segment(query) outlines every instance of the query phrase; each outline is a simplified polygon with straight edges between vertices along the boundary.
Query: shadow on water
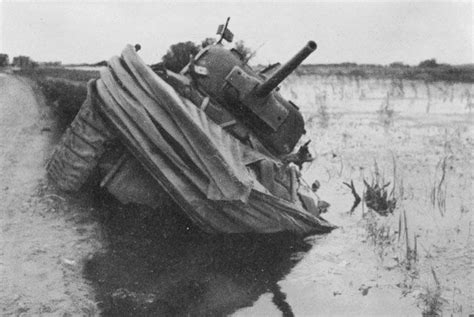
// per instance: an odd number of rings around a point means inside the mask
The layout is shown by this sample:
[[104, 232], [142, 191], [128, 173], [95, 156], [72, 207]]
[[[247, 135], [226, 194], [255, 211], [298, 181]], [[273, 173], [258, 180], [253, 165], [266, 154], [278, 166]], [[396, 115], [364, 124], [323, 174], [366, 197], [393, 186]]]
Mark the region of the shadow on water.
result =
[[286, 296], [280, 289], [277, 283], [289, 273], [311, 246], [299, 238], [286, 234], [264, 235], [207, 235], [195, 228], [176, 212], [171, 212], [175, 207], [169, 205], [161, 209], [169, 211], [152, 211], [137, 207], [115, 205], [106, 207], [113, 211], [113, 215], [102, 221], [108, 244], [105, 252], [96, 254], [86, 263], [85, 274], [96, 290], [99, 303], [104, 316], [130, 315], [195, 315], [218, 316], [230, 314], [241, 308], [251, 306], [263, 294], [268, 293], [272, 294], [272, 301], [284, 316], [293, 316], [292, 308], [286, 301]]

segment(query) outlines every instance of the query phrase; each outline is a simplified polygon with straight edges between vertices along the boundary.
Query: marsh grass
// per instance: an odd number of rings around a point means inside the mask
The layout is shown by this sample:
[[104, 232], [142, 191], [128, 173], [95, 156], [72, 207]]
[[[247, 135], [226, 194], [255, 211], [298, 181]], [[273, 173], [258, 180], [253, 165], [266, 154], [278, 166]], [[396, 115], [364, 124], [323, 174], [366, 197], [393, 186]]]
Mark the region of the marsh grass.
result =
[[470, 83], [474, 82], [474, 68], [470, 65], [458, 65], [439, 64], [434, 67], [426, 67], [402, 65], [403, 66], [386, 66], [370, 64], [340, 63], [342, 64], [310, 64], [302, 65], [297, 69], [298, 74], [316, 74], [328, 76], [350, 76], [362, 78], [388, 78], [394, 80], [417, 80], [429, 82], [435, 82], [439, 81], [448, 82], [461, 82]]
[[439, 211], [441, 216], [444, 216], [446, 212], [446, 207], [447, 185], [446, 177], [447, 167], [447, 161], [449, 157], [446, 155], [440, 159], [435, 168], [435, 173], [434, 180], [432, 183], [430, 194], [430, 200], [433, 208], [437, 208]]
[[393, 108], [393, 105], [390, 101], [390, 92], [387, 92], [386, 96], [377, 111], [378, 117], [380, 122], [384, 128], [388, 128], [393, 125], [395, 112]]
[[[405, 193], [405, 184], [404, 179], [399, 170], [396, 158], [392, 153], [392, 174], [389, 178], [385, 178], [375, 159], [371, 173], [370, 180], [364, 180], [365, 187], [363, 197], [363, 202], [369, 210], [363, 214], [364, 225], [367, 240], [374, 248], [374, 252], [386, 269], [398, 268], [404, 277], [404, 282], [397, 284], [401, 289], [403, 297], [416, 291], [415, 298], [423, 316], [441, 316], [445, 305], [447, 301], [442, 297], [444, 288], [437, 276], [435, 270], [431, 267], [432, 283], [420, 284], [420, 273], [423, 269], [423, 259], [420, 259], [420, 247], [427, 253], [426, 258], [430, 257], [429, 253], [420, 242], [420, 237], [416, 232], [416, 222], [410, 222], [409, 214], [411, 210], [403, 204]], [[431, 204], [439, 210], [442, 216], [446, 213], [447, 175], [450, 157], [448, 150], [435, 166], [435, 174], [434, 179], [431, 183]], [[458, 311], [463, 309], [458, 307]]]
[[[397, 200], [395, 197], [395, 190], [396, 186], [394, 185], [390, 191], [389, 188], [391, 182], [386, 182], [383, 175], [381, 175], [379, 170], [378, 165], [376, 160], [374, 160], [374, 171], [370, 185], [364, 178], [365, 190], [364, 199], [366, 206], [370, 209], [374, 211], [383, 216], [387, 216], [388, 214], [392, 214], [396, 207]], [[396, 172], [396, 166], [395, 168], [395, 174]]]
[[320, 126], [325, 129], [329, 127], [330, 116], [326, 100], [326, 95], [321, 95], [323, 96], [315, 96], [315, 103], [317, 106], [317, 115], [319, 123]]
[[410, 236], [409, 225], [407, 220], [406, 211], [404, 207], [399, 214], [398, 229], [397, 233], [398, 249], [399, 256], [398, 257], [400, 265], [409, 271], [415, 269], [415, 266], [418, 260], [418, 237], [415, 233], [413, 236], [412, 243], [410, 243]]
[[[386, 256], [394, 253], [394, 249], [396, 245], [397, 238], [396, 231], [392, 229], [391, 220], [385, 216], [392, 214], [396, 206], [396, 200], [394, 196], [395, 187], [388, 191], [390, 182], [386, 182], [384, 177], [381, 173], [376, 159], [374, 162], [372, 175], [370, 185], [364, 178], [365, 187], [362, 196], [362, 204], [368, 208], [367, 212], [363, 212], [363, 217], [365, 221], [365, 229], [368, 239], [374, 247], [379, 259], [383, 261]], [[396, 166], [394, 166], [394, 178], [396, 173]]]
[[426, 317], [431, 316], [441, 316], [442, 310], [443, 304], [444, 306], [445, 301], [442, 297], [442, 289], [441, 285], [433, 268], [431, 268], [431, 272], [434, 280], [434, 285], [425, 285], [422, 290], [418, 297], [419, 303], [419, 307], [423, 309], [422, 316]]
[[416, 265], [418, 260], [418, 239], [417, 235], [410, 232], [405, 209], [402, 209], [399, 214], [398, 231], [391, 218], [382, 217], [370, 210], [363, 215], [364, 224], [367, 241], [370, 242], [379, 258], [383, 263], [386, 258], [394, 259], [397, 266], [407, 272], [417, 274], [417, 269]]
[[364, 214], [365, 226], [365, 230], [367, 235], [367, 239], [372, 245], [376, 253], [381, 261], [383, 261], [385, 257], [393, 252], [393, 248], [395, 245], [396, 240], [396, 236], [395, 232], [391, 228], [391, 224], [384, 219], [382, 220], [378, 215], [370, 211]]
[[[410, 231], [409, 224], [407, 217], [407, 211], [401, 203], [404, 197], [404, 183], [403, 178], [398, 175], [397, 161], [392, 153], [393, 170], [392, 180], [388, 183], [380, 170], [376, 160], [374, 160], [374, 165], [372, 173], [372, 179], [370, 184], [364, 179], [365, 188], [363, 194], [363, 203], [368, 207], [368, 212], [363, 213], [365, 224], [365, 228], [368, 240], [372, 243], [378, 256], [382, 260], [387, 256], [394, 258], [400, 267], [409, 272], [415, 272], [418, 259], [418, 236]], [[390, 217], [396, 209], [398, 212], [398, 229], [394, 218]], [[390, 189], [391, 182], [393, 184]]]

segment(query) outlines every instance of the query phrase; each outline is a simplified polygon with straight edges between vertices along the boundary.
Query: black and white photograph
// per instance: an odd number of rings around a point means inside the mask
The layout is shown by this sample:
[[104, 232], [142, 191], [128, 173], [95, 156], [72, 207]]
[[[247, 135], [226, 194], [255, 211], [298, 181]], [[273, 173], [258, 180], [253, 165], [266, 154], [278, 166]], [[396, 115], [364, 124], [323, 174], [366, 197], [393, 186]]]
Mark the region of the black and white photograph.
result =
[[230, 1], [0, 0], [0, 316], [419, 316], [474, 317], [474, 2], [454, 0]]

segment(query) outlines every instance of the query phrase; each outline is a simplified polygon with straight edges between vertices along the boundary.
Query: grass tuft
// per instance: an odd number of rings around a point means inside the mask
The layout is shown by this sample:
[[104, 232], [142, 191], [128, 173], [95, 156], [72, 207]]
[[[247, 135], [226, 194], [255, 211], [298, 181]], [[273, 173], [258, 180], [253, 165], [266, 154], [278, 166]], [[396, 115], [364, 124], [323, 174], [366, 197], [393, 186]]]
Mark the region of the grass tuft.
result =
[[321, 95], [323, 96], [316, 96], [315, 98], [315, 102], [318, 107], [317, 110], [317, 115], [319, 123], [320, 126], [325, 129], [329, 127], [329, 123], [330, 117], [326, 100], [326, 95]]
[[[448, 156], [444, 156], [438, 163], [436, 166], [435, 175], [435, 180], [434, 180], [430, 194], [430, 198], [433, 208], [437, 207], [441, 215], [444, 216], [446, 212], [446, 205], [447, 185], [446, 178], [447, 164]], [[439, 174], [439, 179], [437, 178]]]
[[396, 237], [389, 224], [380, 220], [378, 216], [372, 212], [364, 213], [365, 224], [365, 228], [367, 235], [367, 239], [371, 242], [374, 247], [379, 259], [383, 261], [384, 257], [388, 254], [388, 250], [393, 246], [396, 239]]
[[393, 106], [390, 102], [390, 94], [388, 91], [384, 100], [377, 111], [381, 124], [386, 128], [388, 128], [393, 125], [395, 110], [394, 112]]
[[442, 297], [442, 292], [440, 283], [433, 268], [431, 270], [435, 284], [434, 286], [425, 286], [422, 292], [418, 297], [423, 310], [421, 315], [425, 317], [432, 316], [441, 316], [443, 304], [444, 304], [444, 300]]
[[365, 179], [364, 182], [366, 189], [364, 195], [364, 200], [367, 207], [372, 210], [383, 216], [387, 216], [388, 214], [392, 214], [396, 207], [396, 203], [397, 201], [392, 192], [388, 193], [388, 187], [390, 184], [390, 182], [383, 184], [373, 180], [370, 185]]

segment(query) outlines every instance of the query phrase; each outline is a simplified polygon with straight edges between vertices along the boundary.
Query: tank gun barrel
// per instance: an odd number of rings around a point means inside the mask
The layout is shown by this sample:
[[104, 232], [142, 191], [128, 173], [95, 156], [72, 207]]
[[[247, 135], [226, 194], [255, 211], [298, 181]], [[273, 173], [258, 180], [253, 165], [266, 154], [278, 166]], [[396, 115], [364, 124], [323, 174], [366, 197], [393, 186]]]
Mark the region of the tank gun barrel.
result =
[[267, 95], [275, 88], [292, 72], [317, 48], [317, 44], [313, 41], [309, 41], [296, 55], [283, 65], [273, 74], [264, 82], [258, 86], [255, 91], [255, 95], [258, 97], [263, 97]]

